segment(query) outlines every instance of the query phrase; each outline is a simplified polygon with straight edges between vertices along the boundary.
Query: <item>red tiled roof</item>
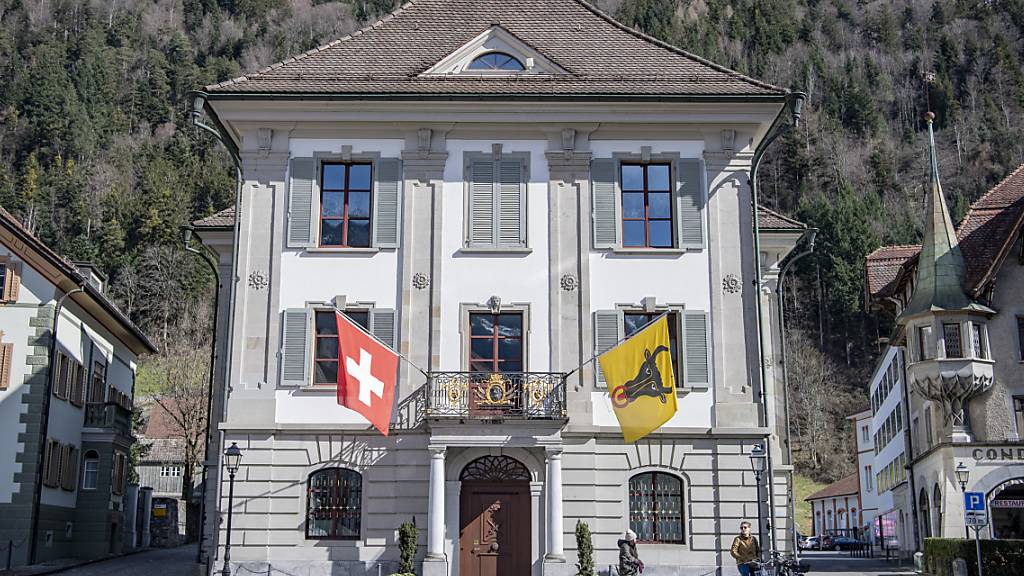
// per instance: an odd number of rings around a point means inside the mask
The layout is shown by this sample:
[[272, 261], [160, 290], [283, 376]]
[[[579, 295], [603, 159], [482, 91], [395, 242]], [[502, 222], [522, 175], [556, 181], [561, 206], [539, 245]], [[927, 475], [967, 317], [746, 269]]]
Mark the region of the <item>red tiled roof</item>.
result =
[[[1024, 165], [1021, 165], [974, 203], [957, 229], [957, 237], [966, 268], [964, 289], [971, 295], [977, 297], [1000, 266], [1024, 220]], [[880, 248], [866, 257], [866, 289], [871, 299], [890, 297], [903, 275], [913, 272], [920, 246], [892, 246]]]
[[758, 221], [760, 230], [804, 230], [808, 227], [803, 223], [761, 206], [758, 208]]
[[181, 429], [175, 422], [172, 416], [159, 402], [151, 401], [146, 407], [147, 409], [146, 422], [142, 435], [149, 439], [157, 439], [178, 438], [182, 437], [182, 433]]
[[199, 220], [193, 221], [193, 226], [198, 229], [216, 229], [229, 228], [234, 225], [235, 217], [235, 208], [232, 206]]
[[817, 500], [839, 496], [855, 495], [859, 493], [859, 473], [854, 473], [846, 477], [829, 485], [805, 498], [805, 501]]
[[[211, 94], [299, 94], [389, 96], [404, 95], [466, 96], [477, 95], [549, 97], [638, 96], [783, 96], [787, 90], [745, 76], [622, 25], [583, 0], [411, 0], [381, 20], [350, 35], [251, 74], [206, 87]], [[420, 76], [427, 70], [496, 24], [568, 73], [561, 74], [519, 74], [504, 76]]]

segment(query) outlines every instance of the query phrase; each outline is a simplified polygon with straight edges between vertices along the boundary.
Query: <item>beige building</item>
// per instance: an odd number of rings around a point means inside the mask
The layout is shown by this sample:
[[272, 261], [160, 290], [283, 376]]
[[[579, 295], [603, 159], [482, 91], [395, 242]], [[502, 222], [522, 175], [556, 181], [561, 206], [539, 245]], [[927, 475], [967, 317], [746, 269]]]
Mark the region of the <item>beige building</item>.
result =
[[[197, 102], [240, 161], [241, 182], [237, 208], [196, 224], [202, 240], [219, 253], [225, 289], [220, 302], [218, 437], [213, 454], [236, 442], [244, 454], [234, 487], [231, 563], [250, 571], [318, 574], [393, 573], [397, 568], [397, 527], [413, 518], [421, 533], [417, 561], [428, 576], [559, 575], [575, 573], [575, 524], [586, 521], [594, 536], [595, 560], [603, 573], [618, 560], [617, 541], [629, 527], [637, 532], [648, 575], [705, 574], [735, 570], [727, 548], [741, 521], [763, 519], [768, 546], [788, 548], [786, 509], [790, 469], [779, 446], [783, 411], [776, 283], [780, 263], [804, 235], [804, 225], [755, 206], [750, 177], [765, 146], [798, 115], [801, 96], [738, 74], [640, 34], [577, 0], [415, 0], [361, 31], [261, 71], [205, 88]], [[624, 445], [602, 376], [589, 360], [664, 312], [669, 315], [680, 412], [659, 430], [636, 444]], [[383, 437], [335, 399], [339, 357], [332, 323], [338, 309], [404, 355], [390, 437]], [[222, 471], [218, 490], [209, 490], [211, 561], [218, 569], [225, 555], [228, 488]], [[754, 443], [770, 443], [770, 482], [759, 491], [748, 456]]]

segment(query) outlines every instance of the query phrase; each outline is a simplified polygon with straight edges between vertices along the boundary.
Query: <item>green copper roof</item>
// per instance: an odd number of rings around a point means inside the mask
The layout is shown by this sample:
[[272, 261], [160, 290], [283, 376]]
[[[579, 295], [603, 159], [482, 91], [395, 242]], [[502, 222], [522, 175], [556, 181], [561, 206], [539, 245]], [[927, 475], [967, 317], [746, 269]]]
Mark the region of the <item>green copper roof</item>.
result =
[[984, 310], [983, 306], [976, 305], [964, 292], [962, 287], [965, 274], [965, 266], [954, 227], [951, 221], [939, 180], [938, 168], [932, 124], [933, 116], [929, 113], [927, 121], [929, 140], [930, 172], [930, 190], [926, 204], [924, 236], [916, 273], [916, 281], [912, 298], [908, 306], [900, 315], [901, 319], [927, 311]]

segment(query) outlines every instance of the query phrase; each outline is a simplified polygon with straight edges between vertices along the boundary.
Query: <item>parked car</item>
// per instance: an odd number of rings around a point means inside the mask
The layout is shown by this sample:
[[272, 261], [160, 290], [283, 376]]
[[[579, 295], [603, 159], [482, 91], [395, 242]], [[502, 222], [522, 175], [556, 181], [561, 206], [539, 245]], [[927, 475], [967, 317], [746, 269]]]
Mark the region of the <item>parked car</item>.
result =
[[828, 534], [819, 536], [819, 546], [815, 549], [822, 550], [835, 550], [834, 537]]
[[862, 543], [857, 539], [847, 536], [838, 536], [832, 540], [833, 545], [833, 549], [844, 550], [851, 550], [859, 548]]
[[804, 550], [812, 550], [819, 549], [820, 545], [819, 537], [815, 536], [805, 536], [798, 539], [798, 545], [799, 549]]

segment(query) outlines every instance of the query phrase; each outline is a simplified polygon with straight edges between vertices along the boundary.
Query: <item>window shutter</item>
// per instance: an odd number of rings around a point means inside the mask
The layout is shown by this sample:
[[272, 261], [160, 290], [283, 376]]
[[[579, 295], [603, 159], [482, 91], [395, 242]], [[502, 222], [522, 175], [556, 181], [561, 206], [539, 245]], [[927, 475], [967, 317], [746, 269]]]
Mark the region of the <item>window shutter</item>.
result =
[[617, 161], [613, 159], [594, 159], [591, 164], [592, 192], [592, 211], [593, 241], [595, 249], [616, 248], [619, 243], [619, 208], [616, 190], [617, 186]]
[[67, 445], [67, 457], [61, 479], [61, 488], [68, 491], [73, 491], [77, 484], [77, 477], [79, 450], [75, 447], [71, 445]]
[[11, 366], [13, 361], [13, 343], [4, 343], [0, 345], [0, 390], [5, 390], [9, 387]]
[[289, 185], [287, 247], [310, 247], [316, 245], [316, 229], [314, 221], [314, 188], [316, 177], [315, 170], [316, 164], [314, 158], [293, 158], [290, 163], [289, 176]]
[[21, 263], [15, 262], [9, 262], [2, 265], [6, 267], [6, 273], [4, 277], [4, 285], [2, 288], [2, 301], [11, 302], [17, 302], [20, 284]]
[[525, 200], [523, 171], [523, 164], [519, 161], [500, 161], [499, 165], [498, 244], [502, 246], [525, 246]]
[[704, 235], [703, 212], [704, 200], [702, 172], [702, 165], [700, 159], [683, 159], [676, 162], [678, 183], [677, 201], [678, 225], [678, 237], [679, 247], [685, 249], [704, 249]]
[[312, 381], [309, 368], [310, 358], [310, 311], [305, 308], [291, 308], [286, 310], [284, 314], [281, 371], [281, 384], [285, 386], [309, 386]]
[[[623, 314], [621, 310], [608, 310], [606, 311], [595, 311], [594, 316], [594, 331], [595, 355], [599, 355], [614, 347], [622, 337], [623, 331]], [[599, 387], [605, 387], [606, 383], [598, 361], [595, 361], [597, 383]]]
[[391, 348], [395, 350], [396, 330], [396, 311], [392, 309], [375, 308], [370, 310], [369, 328], [372, 335]]
[[708, 326], [709, 324], [708, 313], [697, 310], [692, 311], [683, 311], [684, 325], [684, 357], [685, 367], [684, 382], [687, 387], [709, 387], [711, 382], [710, 373], [709, 334]]
[[377, 171], [376, 192], [374, 197], [373, 228], [374, 246], [381, 248], [398, 248], [400, 240], [401, 192], [402, 187], [401, 164], [398, 158], [382, 158], [377, 165]]
[[489, 246], [494, 244], [494, 224], [495, 216], [494, 193], [494, 162], [472, 162], [470, 168], [470, 174], [469, 245], [474, 246]]

